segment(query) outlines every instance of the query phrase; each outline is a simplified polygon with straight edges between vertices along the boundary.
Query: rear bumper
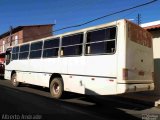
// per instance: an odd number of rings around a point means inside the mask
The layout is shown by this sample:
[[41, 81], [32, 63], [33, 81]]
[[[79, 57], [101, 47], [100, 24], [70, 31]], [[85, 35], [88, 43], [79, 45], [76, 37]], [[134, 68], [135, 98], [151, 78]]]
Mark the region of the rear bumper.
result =
[[145, 91], [150, 91], [154, 90], [154, 83], [148, 83], [144, 84], [145, 83], [141, 84], [117, 84], [117, 93], [119, 94], [128, 92], [132, 92]]

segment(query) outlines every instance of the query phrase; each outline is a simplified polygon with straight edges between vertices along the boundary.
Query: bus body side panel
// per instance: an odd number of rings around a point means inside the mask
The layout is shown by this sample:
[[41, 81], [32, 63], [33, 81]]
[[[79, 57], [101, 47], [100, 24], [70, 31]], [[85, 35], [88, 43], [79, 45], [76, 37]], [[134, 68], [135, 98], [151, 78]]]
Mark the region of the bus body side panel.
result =
[[112, 77], [116, 78], [117, 76], [117, 57], [116, 53], [114, 54], [109, 55], [91, 56], [86, 56], [85, 61], [85, 67], [84, 74], [92, 76], [102, 76], [110, 78], [114, 78]]
[[89, 95], [109, 95], [116, 94], [116, 79], [105, 78], [95, 77], [94, 78], [89, 76], [79, 76], [71, 75], [73, 76], [69, 75], [62, 75], [62, 76], [64, 80], [64, 90], [67, 91], [78, 93]]
[[64, 90], [67, 91], [78, 93], [85, 94], [85, 90], [84, 86], [82, 82], [82, 76], [68, 75], [62, 75], [64, 82], [63, 80], [64, 84]]
[[116, 90], [117, 84], [116, 79], [106, 78], [95, 77], [94, 79], [91, 77], [86, 77], [83, 82], [85, 87], [85, 94], [90, 95], [111, 95], [116, 94]]
[[5, 70], [4, 78], [10, 80], [11, 78], [11, 71], [7, 70]]
[[[56, 72], [52, 70], [53, 68], [52, 66], [57, 66], [55, 65], [56, 63], [56, 58], [52, 63], [53, 59], [44, 60], [38, 59], [40, 60], [34, 59], [30, 59], [32, 60], [15, 60], [11, 61], [7, 67], [8, 70], [11, 70], [9, 71], [6, 70], [5, 79], [11, 79], [11, 72], [13, 71], [12, 69], [13, 67], [17, 74], [17, 81], [31, 84], [38, 85], [46, 87], [49, 87], [49, 82], [52, 71], [53, 73]], [[46, 68], [48, 67], [49, 69]], [[49, 62], [50, 64], [48, 64]], [[47, 65], [51, 65], [49, 66]], [[55, 68], [54, 70], [56, 70]]]
[[[49, 81], [52, 74], [52, 73], [56, 73], [59, 72], [59, 68], [60, 68], [58, 65], [58, 58], [50, 58], [48, 59], [38, 59], [40, 60], [34, 59], [26, 60], [26, 69], [25, 67], [23, 74], [22, 72], [23, 76], [23, 79], [22, 77], [23, 82], [29, 83], [31, 84], [38, 85], [46, 87], [49, 87]], [[22, 67], [21, 69], [23, 69]]]
[[[63, 80], [64, 78], [64, 87], [66, 91], [77, 92], [77, 93], [88, 94], [104, 95], [111, 94], [115, 94], [116, 92], [116, 83], [117, 69], [116, 71], [117, 65], [117, 55], [115, 54], [113, 55], [99, 55], [93, 56], [71, 57], [67, 59], [68, 61], [68, 75], [64, 75]], [[61, 67], [63, 68], [62, 64]], [[101, 64], [104, 63], [106, 64]]]

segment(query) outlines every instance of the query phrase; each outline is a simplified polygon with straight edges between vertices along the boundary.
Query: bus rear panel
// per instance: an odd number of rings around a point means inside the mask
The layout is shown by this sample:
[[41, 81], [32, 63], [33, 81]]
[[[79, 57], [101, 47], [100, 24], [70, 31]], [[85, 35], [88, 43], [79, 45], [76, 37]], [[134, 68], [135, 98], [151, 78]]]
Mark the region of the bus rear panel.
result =
[[152, 39], [151, 34], [142, 28], [137, 25], [132, 23], [128, 21], [126, 21], [126, 49], [125, 62], [125, 66], [126, 67], [122, 68], [122, 80], [119, 81], [118, 90], [122, 92], [126, 91], [127, 92], [141, 91], [152, 90], [154, 89], [153, 76], [154, 72], [153, 71], [153, 54]]

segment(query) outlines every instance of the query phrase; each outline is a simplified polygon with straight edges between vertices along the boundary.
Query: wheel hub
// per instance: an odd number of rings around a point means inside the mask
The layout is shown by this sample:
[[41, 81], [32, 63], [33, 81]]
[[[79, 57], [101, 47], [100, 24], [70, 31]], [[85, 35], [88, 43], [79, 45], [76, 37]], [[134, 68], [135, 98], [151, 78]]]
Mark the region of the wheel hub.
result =
[[54, 83], [53, 86], [53, 92], [56, 94], [58, 94], [60, 89], [60, 87], [58, 83]]

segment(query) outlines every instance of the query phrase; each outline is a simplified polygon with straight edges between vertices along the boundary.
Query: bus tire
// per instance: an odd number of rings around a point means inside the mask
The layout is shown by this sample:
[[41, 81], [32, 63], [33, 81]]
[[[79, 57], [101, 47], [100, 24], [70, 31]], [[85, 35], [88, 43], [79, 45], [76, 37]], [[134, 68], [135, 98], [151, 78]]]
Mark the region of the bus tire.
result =
[[50, 91], [51, 95], [53, 98], [58, 99], [62, 97], [63, 89], [64, 91], [62, 78], [53, 78], [50, 84]]
[[14, 87], [18, 87], [20, 83], [17, 81], [17, 77], [16, 73], [13, 73], [11, 77], [11, 82]]

